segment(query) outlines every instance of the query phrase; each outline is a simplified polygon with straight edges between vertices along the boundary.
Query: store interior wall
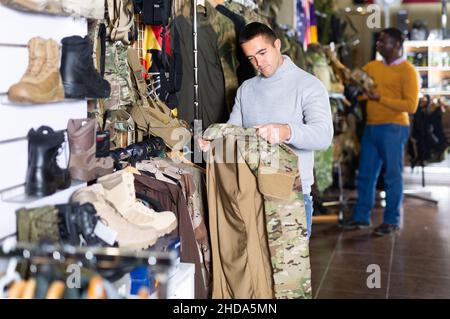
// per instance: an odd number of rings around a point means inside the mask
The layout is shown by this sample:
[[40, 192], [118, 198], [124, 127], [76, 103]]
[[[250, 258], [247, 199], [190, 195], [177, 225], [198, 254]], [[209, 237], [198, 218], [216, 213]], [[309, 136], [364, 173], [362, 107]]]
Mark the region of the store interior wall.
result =
[[[336, 0], [336, 10], [348, 16], [358, 31], [358, 35], [360, 43], [352, 52], [353, 56], [352, 60], [354, 64], [350, 67], [360, 67], [373, 59], [373, 33], [381, 30], [381, 28], [375, 29], [371, 29], [367, 27], [367, 21], [368, 15], [362, 15], [356, 12], [356, 8], [361, 5], [354, 5], [352, 0]], [[426, 22], [429, 30], [440, 28], [441, 3], [439, 1], [434, 3], [406, 3], [390, 8], [390, 16], [391, 26], [396, 26], [397, 22], [397, 12], [402, 9], [408, 11], [408, 16], [411, 26], [414, 21], [420, 19]], [[282, 0], [279, 12], [277, 18], [277, 22], [281, 24], [285, 24], [293, 27], [295, 20], [295, 0]], [[384, 17], [383, 10], [381, 10], [381, 27], [384, 27]], [[347, 7], [351, 7], [353, 12], [347, 15], [344, 10]], [[347, 32], [350, 32], [350, 28], [347, 28]]]
[[[360, 67], [373, 59], [372, 53], [373, 41], [373, 33], [381, 30], [381, 28], [377, 29], [369, 29], [366, 24], [368, 15], [357, 14], [355, 10], [358, 5], [353, 5], [353, 0], [336, 0], [336, 9], [342, 12], [347, 7], [351, 7], [354, 13], [347, 14], [354, 25], [358, 32], [360, 43], [353, 51], [353, 67]], [[397, 15], [398, 11], [403, 9], [408, 11], [409, 25], [411, 28], [413, 21], [420, 19], [426, 22], [429, 30], [440, 28], [441, 22], [440, 23], [441, 5], [440, 1], [435, 3], [415, 3], [403, 4], [390, 8], [390, 16], [391, 26], [397, 26]], [[381, 19], [382, 27], [384, 27], [384, 15], [381, 11]]]

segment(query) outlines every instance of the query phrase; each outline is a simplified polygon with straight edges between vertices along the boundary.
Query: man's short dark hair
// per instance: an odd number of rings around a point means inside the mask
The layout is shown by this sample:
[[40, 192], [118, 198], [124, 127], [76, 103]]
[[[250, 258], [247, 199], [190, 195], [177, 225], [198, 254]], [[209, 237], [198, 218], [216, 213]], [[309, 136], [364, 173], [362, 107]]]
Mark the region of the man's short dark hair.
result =
[[390, 27], [383, 30], [381, 32], [386, 34], [400, 43], [401, 47], [402, 46], [405, 39], [405, 37], [401, 30], [397, 29], [399, 28]]
[[239, 36], [239, 43], [240, 45], [253, 39], [258, 36], [263, 36], [272, 43], [274, 43], [277, 38], [274, 32], [271, 28], [264, 24], [257, 22], [253, 22], [248, 24], [247, 24], [243, 30], [241, 32]]

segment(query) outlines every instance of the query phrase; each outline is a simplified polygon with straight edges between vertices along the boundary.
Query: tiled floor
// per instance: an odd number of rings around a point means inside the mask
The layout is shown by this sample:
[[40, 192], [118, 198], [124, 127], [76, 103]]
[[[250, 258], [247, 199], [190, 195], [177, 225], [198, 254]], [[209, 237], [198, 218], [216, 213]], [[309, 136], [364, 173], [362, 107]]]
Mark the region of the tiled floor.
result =
[[[349, 299], [386, 298], [390, 299], [399, 298], [450, 298], [450, 187], [440, 186], [426, 188], [439, 202], [437, 206], [417, 199], [405, 198], [403, 218], [402, 222], [403, 226], [399, 233], [393, 236], [380, 237], [371, 235], [373, 229], [352, 231], [344, 231], [337, 227], [336, 223], [314, 223], [310, 245], [310, 250], [313, 292], [314, 298], [342, 298]], [[370, 264], [380, 266], [379, 287], [369, 288], [374, 282], [374, 271], [367, 268]], [[372, 223], [376, 226], [382, 222], [383, 208], [375, 208], [372, 215]]]

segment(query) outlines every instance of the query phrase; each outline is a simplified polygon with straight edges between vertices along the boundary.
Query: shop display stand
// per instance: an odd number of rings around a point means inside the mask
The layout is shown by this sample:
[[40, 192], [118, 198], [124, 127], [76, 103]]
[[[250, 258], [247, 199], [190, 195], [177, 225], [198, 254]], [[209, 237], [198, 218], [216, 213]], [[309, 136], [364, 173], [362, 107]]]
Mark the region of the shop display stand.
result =
[[[41, 37], [47, 39], [52, 39], [60, 43], [62, 38], [74, 35], [85, 36], [87, 32], [87, 21], [83, 18], [66, 17], [16, 11], [0, 4], [0, 28], [7, 31], [0, 33], [0, 68], [2, 76], [0, 76], [0, 117], [2, 121], [0, 132], [0, 188], [0, 239], [16, 232], [16, 220], [15, 211], [20, 207], [31, 208], [46, 205], [58, 204], [68, 202], [69, 198], [73, 191], [87, 184], [86, 183], [74, 181], [68, 189], [58, 191], [52, 195], [44, 197], [30, 197], [25, 194], [25, 185], [28, 156], [28, 144], [27, 137], [28, 131], [32, 128], [36, 129], [43, 125], [49, 126], [56, 131], [65, 131], [69, 118], [85, 118], [87, 114], [87, 100], [66, 100], [58, 102], [39, 104], [16, 104], [8, 100], [7, 92], [10, 86], [18, 82], [24, 73], [28, 65], [28, 55], [27, 42], [34, 37]], [[60, 167], [67, 167], [69, 151], [67, 139], [57, 160]]]

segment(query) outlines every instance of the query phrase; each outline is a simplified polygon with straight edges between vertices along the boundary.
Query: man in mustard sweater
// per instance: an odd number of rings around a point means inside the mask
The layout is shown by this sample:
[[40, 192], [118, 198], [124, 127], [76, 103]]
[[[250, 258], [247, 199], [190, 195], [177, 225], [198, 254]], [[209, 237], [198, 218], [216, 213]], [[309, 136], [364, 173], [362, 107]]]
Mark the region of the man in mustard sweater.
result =
[[383, 57], [383, 61], [371, 61], [363, 68], [374, 80], [376, 87], [375, 91], [366, 93], [368, 99], [367, 108], [367, 123], [362, 137], [358, 179], [358, 199], [351, 219], [340, 224], [345, 229], [369, 228], [371, 224], [371, 210], [374, 204], [376, 184], [383, 164], [385, 168], [384, 185], [386, 196], [386, 205], [383, 223], [374, 229], [374, 234], [383, 236], [394, 232], [400, 228], [400, 211], [403, 199], [403, 181], [402, 176], [404, 147], [409, 135], [409, 114], [415, 113], [418, 104], [419, 84], [419, 76], [414, 68], [402, 55], [403, 36], [400, 30], [393, 28], [389, 28], [382, 31], [376, 44], [377, 50]]

